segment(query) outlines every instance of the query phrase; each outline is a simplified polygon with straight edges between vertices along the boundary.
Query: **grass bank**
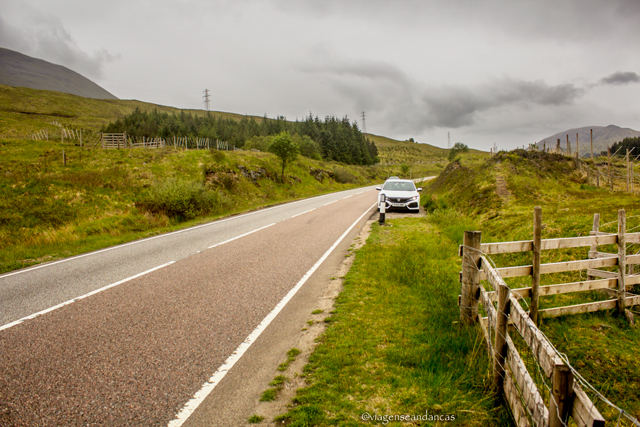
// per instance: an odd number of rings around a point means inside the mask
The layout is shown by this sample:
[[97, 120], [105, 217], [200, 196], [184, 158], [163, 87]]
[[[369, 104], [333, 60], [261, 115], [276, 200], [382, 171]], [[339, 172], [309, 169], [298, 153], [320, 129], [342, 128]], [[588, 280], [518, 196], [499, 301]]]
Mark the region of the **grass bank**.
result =
[[[491, 157], [476, 153], [463, 154], [425, 187], [423, 198], [427, 217], [390, 220], [391, 227], [375, 226], [366, 245], [358, 252], [325, 334], [307, 368], [308, 387], [299, 391], [289, 411], [280, 417], [292, 426], [446, 425], [450, 422], [419, 419], [418, 415], [456, 415], [456, 425], [511, 425], [510, 413], [491, 389], [491, 369], [480, 328], [476, 326], [466, 328], [458, 324], [459, 310], [457, 299], [460, 289], [458, 274], [461, 268], [458, 248], [465, 230], [481, 230], [483, 242], [531, 239], [533, 206], [543, 206], [543, 238], [589, 235], [594, 213], [601, 213], [603, 231], [616, 231], [617, 209], [626, 208], [628, 217], [628, 230], [640, 230], [640, 200], [634, 195], [595, 188], [567, 157], [519, 151]], [[541, 328], [584, 378], [609, 400], [636, 418], [640, 418], [640, 365], [637, 357], [640, 340], [639, 330], [611, 311], [544, 319]], [[542, 298], [541, 308], [607, 299], [594, 291]], [[543, 253], [543, 263], [586, 258], [587, 248]], [[531, 264], [530, 254], [511, 254], [493, 258], [499, 266]], [[543, 285], [585, 279], [585, 271], [543, 276]], [[517, 338], [527, 365], [543, 393], [550, 384], [539, 376], [533, 359]], [[613, 424], [621, 413], [589, 392], [601, 413]], [[529, 286], [528, 280], [522, 278], [507, 280], [512, 287]], [[637, 252], [640, 248], [632, 246], [628, 252]], [[631, 425], [623, 417], [620, 425]]]
[[299, 391], [289, 412], [279, 417], [291, 426], [429, 425], [463, 425], [467, 426], [510, 425], [510, 416], [490, 392], [490, 379], [484, 342], [479, 330], [458, 324], [457, 296], [459, 292], [457, 273], [460, 267], [457, 251], [461, 231], [473, 225], [466, 218], [451, 218], [452, 211], [440, 211], [423, 218], [406, 218], [389, 221], [391, 227], [381, 227], [375, 224], [366, 245], [358, 251], [333, 313], [327, 320], [329, 327], [305, 370], [309, 386]]
[[278, 159], [270, 153], [209, 151], [205, 150], [143, 149], [109, 150], [81, 148], [76, 145], [54, 141], [0, 140], [0, 273], [41, 262], [73, 255], [132, 240], [279, 203], [380, 182], [389, 174], [397, 172], [390, 168], [350, 166], [338, 163], [316, 161], [301, 157], [287, 167], [285, 184], [280, 183], [280, 167]]
[[[627, 215], [627, 232], [637, 232], [640, 228], [640, 200], [637, 195], [595, 187], [585, 174], [576, 169], [572, 159], [559, 155], [517, 150], [492, 157], [463, 156], [447, 167], [439, 177], [426, 188], [425, 195], [429, 209], [453, 209], [473, 218], [484, 242], [524, 240], [532, 239], [533, 227], [533, 208], [541, 205], [543, 222], [542, 238], [589, 236], [595, 212], [601, 215], [601, 231], [617, 233], [617, 211], [624, 207]], [[640, 365], [637, 356], [640, 345], [640, 328], [631, 326], [613, 310], [587, 314], [565, 316], [553, 319], [543, 319], [541, 329], [585, 379], [610, 401], [636, 418], [640, 420]], [[611, 298], [596, 291], [542, 297], [540, 303], [540, 309], [605, 300]], [[542, 263], [557, 262], [588, 258], [588, 248], [542, 252]], [[587, 280], [586, 270], [541, 276], [541, 285]], [[531, 265], [531, 253], [491, 256], [497, 266]], [[617, 423], [620, 412], [597, 397], [595, 393], [589, 395], [608, 422]], [[509, 286], [516, 288], [530, 286], [532, 282], [527, 278], [506, 279]], [[538, 376], [536, 380], [541, 390], [545, 391], [550, 384]], [[607, 247], [600, 246], [599, 251], [617, 253], [617, 246]], [[627, 253], [639, 253], [640, 245], [628, 245]], [[538, 373], [533, 359], [528, 357], [530, 372]], [[620, 425], [631, 425], [623, 417]], [[631, 291], [640, 294], [640, 285]], [[636, 319], [640, 314], [640, 309], [635, 307]]]

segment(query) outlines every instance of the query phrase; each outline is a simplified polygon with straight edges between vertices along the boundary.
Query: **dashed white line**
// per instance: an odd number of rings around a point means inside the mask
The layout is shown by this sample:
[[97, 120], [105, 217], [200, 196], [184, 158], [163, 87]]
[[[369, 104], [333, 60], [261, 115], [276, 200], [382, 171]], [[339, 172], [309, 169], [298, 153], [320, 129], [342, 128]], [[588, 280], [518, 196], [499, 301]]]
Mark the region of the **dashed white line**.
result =
[[308, 213], [309, 213], [315, 210], [315, 208], [308, 210], [304, 212], [291, 216], [290, 218], [294, 218], [301, 215]]
[[347, 196], [342, 199], [342, 200], [347, 199], [354, 196], [353, 194], [348, 196]]
[[330, 205], [331, 204], [337, 202], [337, 200], [333, 200], [335, 201], [329, 202], [323, 205], [324, 206]]
[[356, 225], [376, 204], [374, 204], [363, 213], [338, 239], [288, 293], [263, 320], [256, 328], [236, 349], [218, 369], [213, 375], [181, 410], [175, 417], [177, 418], [168, 423], [168, 427], [179, 427], [183, 425], [189, 417], [214, 389], [226, 375], [227, 373], [243, 355], [269, 325], [309, 278]]
[[13, 322], [4, 325], [0, 327], [0, 331], [8, 329], [25, 321], [35, 318], [83, 299], [119, 285], [155, 271], [174, 263], [176, 261], [171, 261], [161, 265], [129, 277], [98, 289], [78, 297], [72, 299], [36, 313], [22, 318]]
[[208, 249], [214, 248], [238, 239], [259, 231], [274, 225], [277, 223], [272, 223], [270, 224], [251, 231], [235, 237], [219, 243], [213, 245], [208, 247]]

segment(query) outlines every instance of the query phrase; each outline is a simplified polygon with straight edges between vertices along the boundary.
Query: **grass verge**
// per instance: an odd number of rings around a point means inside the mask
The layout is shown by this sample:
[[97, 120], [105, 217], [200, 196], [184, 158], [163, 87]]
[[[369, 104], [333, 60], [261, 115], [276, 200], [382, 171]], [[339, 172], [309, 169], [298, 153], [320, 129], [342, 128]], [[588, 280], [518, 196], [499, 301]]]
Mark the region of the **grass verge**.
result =
[[290, 410], [276, 420], [288, 422], [290, 426], [309, 426], [408, 425], [434, 425], [435, 416], [453, 420], [453, 425], [510, 425], [509, 413], [491, 395], [484, 344], [479, 329], [462, 327], [457, 321], [459, 316], [457, 306], [459, 261], [456, 256], [458, 241], [449, 237], [466, 224], [450, 220], [446, 228], [421, 218], [407, 218], [389, 221], [392, 227], [374, 225], [366, 245], [356, 253], [354, 264], [345, 279], [343, 291], [336, 302], [336, 308], [327, 320], [328, 328], [305, 370], [309, 386], [298, 391]]

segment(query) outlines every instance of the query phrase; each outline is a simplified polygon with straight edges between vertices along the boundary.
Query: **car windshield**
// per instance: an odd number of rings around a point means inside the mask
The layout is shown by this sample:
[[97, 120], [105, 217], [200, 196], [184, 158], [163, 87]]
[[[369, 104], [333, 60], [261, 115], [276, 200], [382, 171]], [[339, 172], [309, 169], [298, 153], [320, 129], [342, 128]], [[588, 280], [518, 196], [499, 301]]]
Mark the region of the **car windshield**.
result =
[[383, 185], [383, 190], [396, 191], [415, 191], [415, 186], [413, 182], [407, 181], [388, 181]]

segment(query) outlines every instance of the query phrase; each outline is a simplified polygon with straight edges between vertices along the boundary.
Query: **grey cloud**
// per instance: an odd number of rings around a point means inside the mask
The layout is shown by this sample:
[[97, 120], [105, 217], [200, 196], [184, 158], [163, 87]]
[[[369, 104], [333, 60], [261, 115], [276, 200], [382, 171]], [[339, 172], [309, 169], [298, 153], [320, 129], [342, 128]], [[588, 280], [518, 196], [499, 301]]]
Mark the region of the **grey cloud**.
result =
[[610, 85], [624, 85], [632, 83], [640, 83], [640, 75], [634, 72], [625, 72], [619, 71], [601, 79], [600, 82], [601, 84]]
[[450, 85], [427, 87], [410, 79], [401, 69], [387, 63], [374, 61], [355, 62], [333, 58], [323, 62], [330, 65], [315, 65], [304, 69], [308, 72], [317, 73], [326, 77], [333, 88], [345, 98], [351, 101], [357, 111], [377, 112], [390, 118], [393, 127], [415, 132], [437, 127], [458, 128], [475, 124], [480, 114], [493, 110], [504, 109], [529, 109], [539, 106], [544, 107], [570, 105], [588, 92], [588, 88], [567, 83], [551, 85], [541, 80], [529, 81], [506, 77], [483, 84], [466, 86]]
[[69, 68], [89, 78], [99, 78], [103, 76], [104, 70], [104, 65], [118, 58], [118, 56], [110, 54], [106, 49], [99, 50], [90, 55], [79, 48], [71, 35], [65, 28], [60, 20], [52, 16], [35, 13], [30, 16], [29, 22], [24, 22], [19, 26], [10, 25], [0, 18], [0, 36], [4, 47]]
[[479, 113], [500, 108], [530, 108], [534, 106], [555, 106], [571, 104], [586, 91], [571, 84], [563, 84], [551, 86], [542, 81], [527, 81], [505, 78], [505, 79], [474, 87], [450, 86], [431, 91], [425, 91], [421, 99], [425, 114], [425, 125], [429, 127], [445, 127], [456, 128], [474, 124]]

